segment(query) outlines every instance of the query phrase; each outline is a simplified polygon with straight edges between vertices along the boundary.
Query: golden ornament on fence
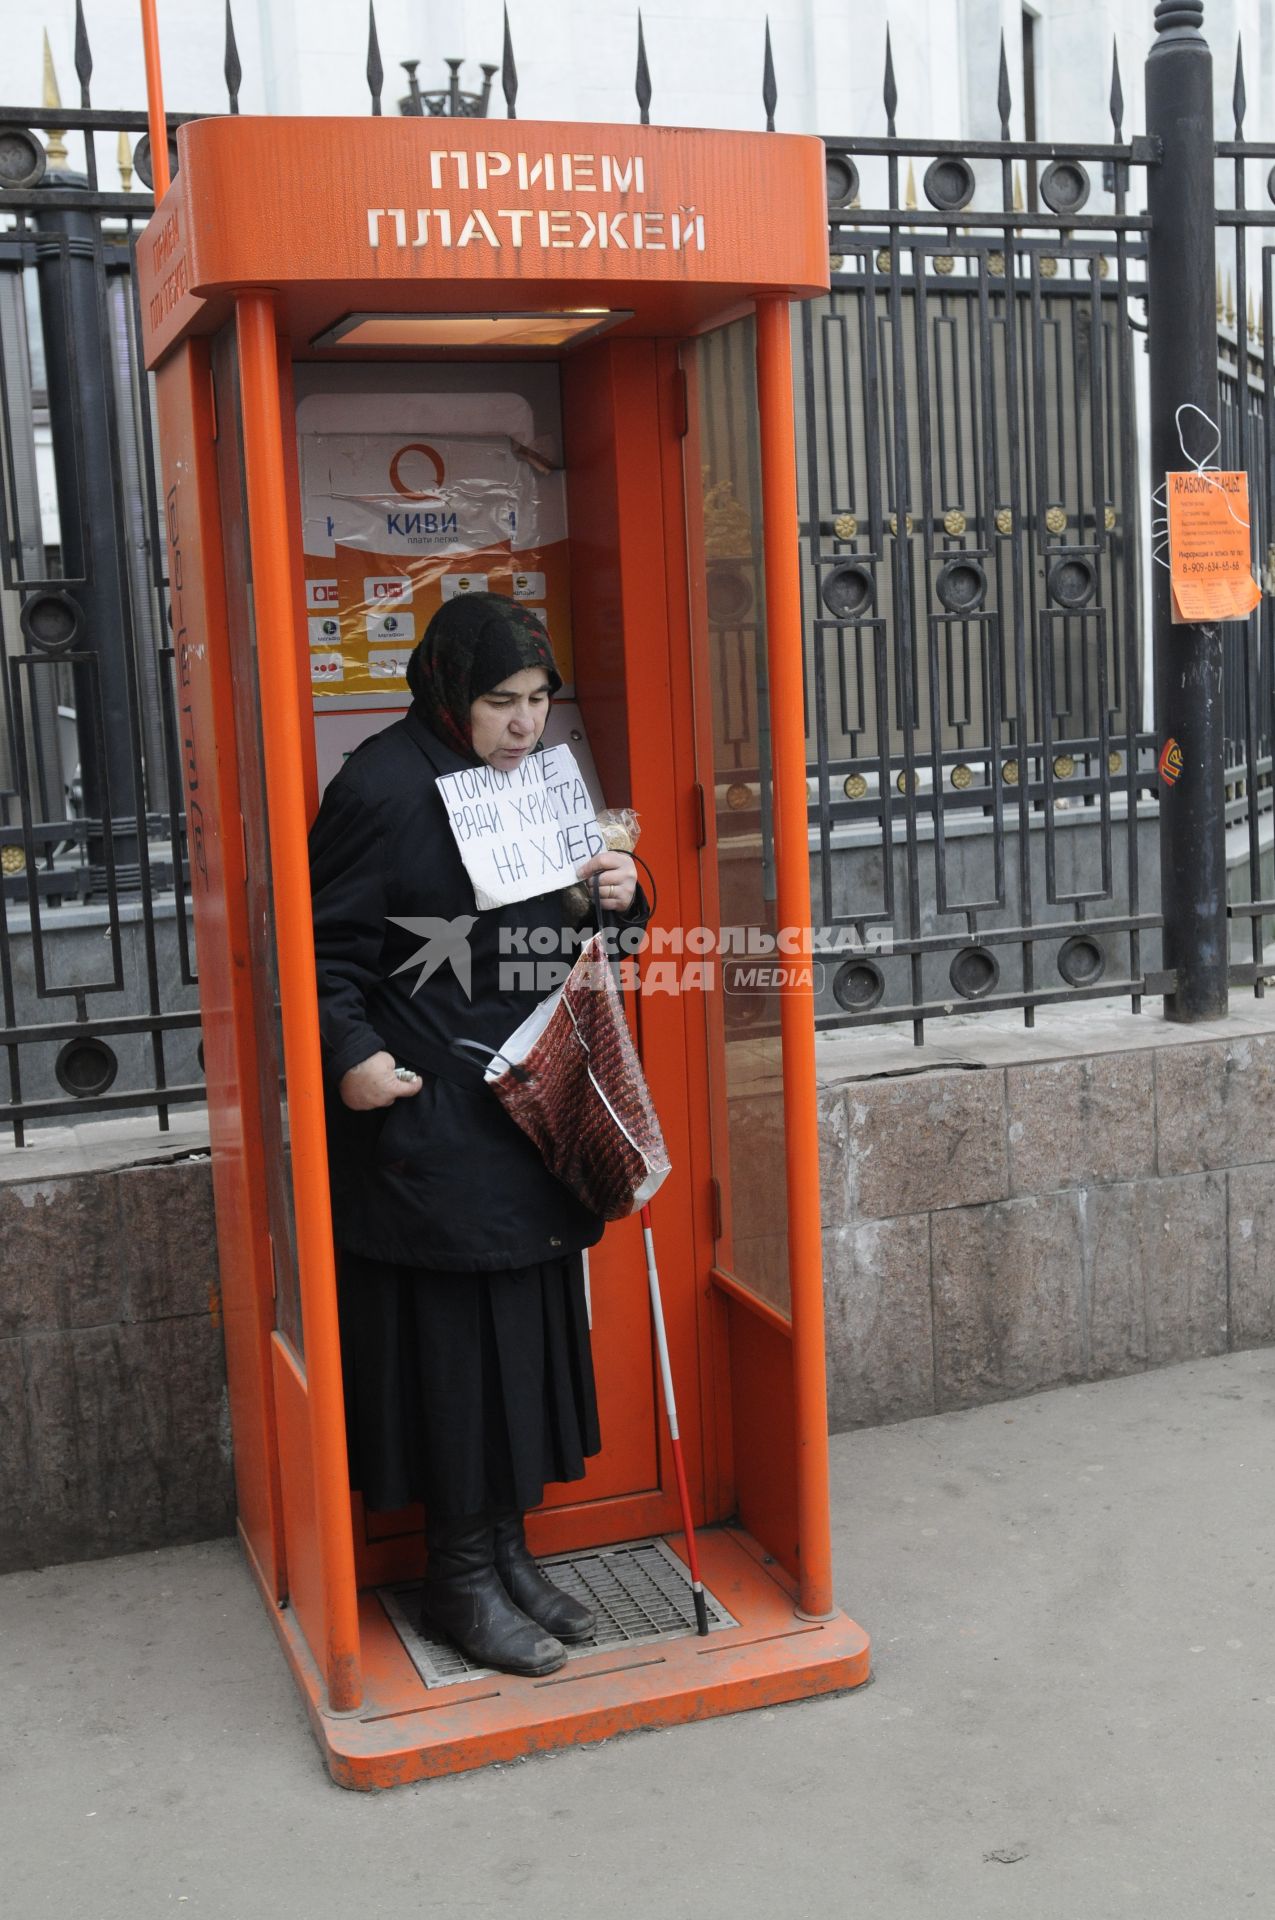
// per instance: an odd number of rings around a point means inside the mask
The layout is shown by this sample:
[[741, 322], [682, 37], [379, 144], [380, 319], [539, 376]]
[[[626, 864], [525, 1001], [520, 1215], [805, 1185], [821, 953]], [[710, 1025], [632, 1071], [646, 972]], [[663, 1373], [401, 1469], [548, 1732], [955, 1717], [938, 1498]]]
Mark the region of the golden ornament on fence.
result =
[[851, 800], [859, 800], [866, 795], [868, 788], [868, 782], [863, 774], [855, 772], [848, 775], [844, 781], [843, 786], [846, 797]]
[[[43, 35], [43, 105], [46, 110], [54, 110], [60, 108], [62, 104], [48, 33], [46, 28]], [[46, 143], [47, 164], [50, 170], [66, 172], [68, 164], [68, 151], [65, 139], [65, 130], [48, 129]]]
[[857, 517], [852, 513], [841, 513], [835, 516], [833, 523], [834, 536], [840, 540], [852, 540], [857, 537], [858, 529]]
[[1063, 534], [1067, 528], [1067, 515], [1063, 506], [1055, 505], [1048, 508], [1045, 515], [1045, 522], [1047, 530], [1052, 534]]
[[969, 766], [962, 763], [956, 765], [951, 769], [950, 778], [952, 787], [960, 792], [969, 788], [973, 782], [973, 773]]
[[943, 519], [944, 532], [951, 537], [956, 537], [965, 533], [967, 526], [966, 514], [960, 509], [955, 508], [947, 511]]

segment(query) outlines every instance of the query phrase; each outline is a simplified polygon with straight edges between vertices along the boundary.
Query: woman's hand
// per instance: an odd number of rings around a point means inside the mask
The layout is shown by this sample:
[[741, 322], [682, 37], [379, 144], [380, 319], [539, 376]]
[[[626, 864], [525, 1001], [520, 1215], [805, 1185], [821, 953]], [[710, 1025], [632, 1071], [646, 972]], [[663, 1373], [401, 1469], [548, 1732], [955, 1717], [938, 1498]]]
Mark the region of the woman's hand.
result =
[[619, 851], [608, 850], [592, 857], [577, 869], [579, 878], [587, 883], [597, 874], [602, 908], [606, 911], [621, 914], [626, 913], [631, 906], [637, 889], [637, 868], [630, 854]]
[[371, 1056], [346, 1072], [339, 1082], [339, 1093], [344, 1104], [357, 1112], [389, 1107], [399, 1098], [414, 1096], [419, 1093], [422, 1083], [420, 1076], [414, 1073], [408, 1078], [398, 1077], [394, 1056], [386, 1050]]

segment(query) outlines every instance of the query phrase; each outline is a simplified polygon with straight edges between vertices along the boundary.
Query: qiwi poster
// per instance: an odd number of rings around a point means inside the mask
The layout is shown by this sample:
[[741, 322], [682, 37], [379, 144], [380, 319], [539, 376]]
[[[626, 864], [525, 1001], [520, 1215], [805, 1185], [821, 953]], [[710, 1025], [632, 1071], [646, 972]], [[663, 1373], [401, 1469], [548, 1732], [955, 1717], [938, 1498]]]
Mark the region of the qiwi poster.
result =
[[312, 685], [316, 700], [399, 694], [406, 701], [406, 661], [435, 611], [446, 599], [472, 590], [504, 594], [525, 604], [544, 621], [567, 687], [572, 679], [564, 481], [538, 451], [508, 432], [404, 431], [303, 430], [299, 436], [308, 629]]

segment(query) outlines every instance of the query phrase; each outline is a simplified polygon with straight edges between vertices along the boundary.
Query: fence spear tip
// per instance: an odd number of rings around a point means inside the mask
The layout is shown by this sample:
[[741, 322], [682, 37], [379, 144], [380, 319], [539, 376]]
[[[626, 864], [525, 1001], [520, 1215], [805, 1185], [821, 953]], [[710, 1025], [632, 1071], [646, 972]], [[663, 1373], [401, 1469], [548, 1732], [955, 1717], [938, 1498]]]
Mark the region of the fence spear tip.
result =
[[774, 113], [777, 102], [777, 85], [773, 58], [769, 14], [765, 20], [764, 61], [763, 72], [763, 101], [766, 111], [766, 131], [775, 131]]
[[242, 68], [238, 51], [231, 5], [231, 0], [225, 0], [225, 32], [223, 72], [228, 94], [229, 111], [233, 116], [239, 112], [238, 97], [242, 79]]
[[518, 89], [518, 77], [514, 57], [507, 5], [503, 9], [503, 36], [501, 69], [502, 89], [506, 104], [506, 117], [511, 120], [516, 118], [516, 100]]
[[382, 95], [384, 72], [379, 43], [374, 6], [374, 0], [369, 0], [368, 49], [366, 75], [372, 100], [371, 111], [373, 116], [380, 116], [382, 112]]
[[76, 0], [76, 14], [74, 52], [74, 64], [81, 88], [81, 107], [86, 110], [90, 108], [89, 88], [93, 67], [93, 62], [81, 0]]
[[1123, 138], [1122, 128], [1124, 108], [1124, 101], [1119, 61], [1118, 42], [1113, 34], [1113, 48], [1112, 77], [1109, 104], [1116, 144], [1121, 143]]
[[637, 61], [635, 91], [640, 110], [640, 125], [650, 124], [650, 104], [652, 96], [652, 87], [645, 45], [642, 14], [639, 8], [637, 21], [638, 29]]

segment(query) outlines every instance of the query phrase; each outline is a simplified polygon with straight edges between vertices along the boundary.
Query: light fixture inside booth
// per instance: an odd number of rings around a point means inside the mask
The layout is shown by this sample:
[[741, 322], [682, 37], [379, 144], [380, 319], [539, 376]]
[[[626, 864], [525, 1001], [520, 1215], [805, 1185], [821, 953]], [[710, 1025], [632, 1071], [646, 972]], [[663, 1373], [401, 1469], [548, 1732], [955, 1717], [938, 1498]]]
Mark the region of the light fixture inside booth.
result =
[[630, 311], [599, 308], [575, 308], [552, 311], [463, 313], [363, 312], [350, 313], [312, 341], [315, 348], [515, 348], [553, 348], [575, 345], [631, 317]]

